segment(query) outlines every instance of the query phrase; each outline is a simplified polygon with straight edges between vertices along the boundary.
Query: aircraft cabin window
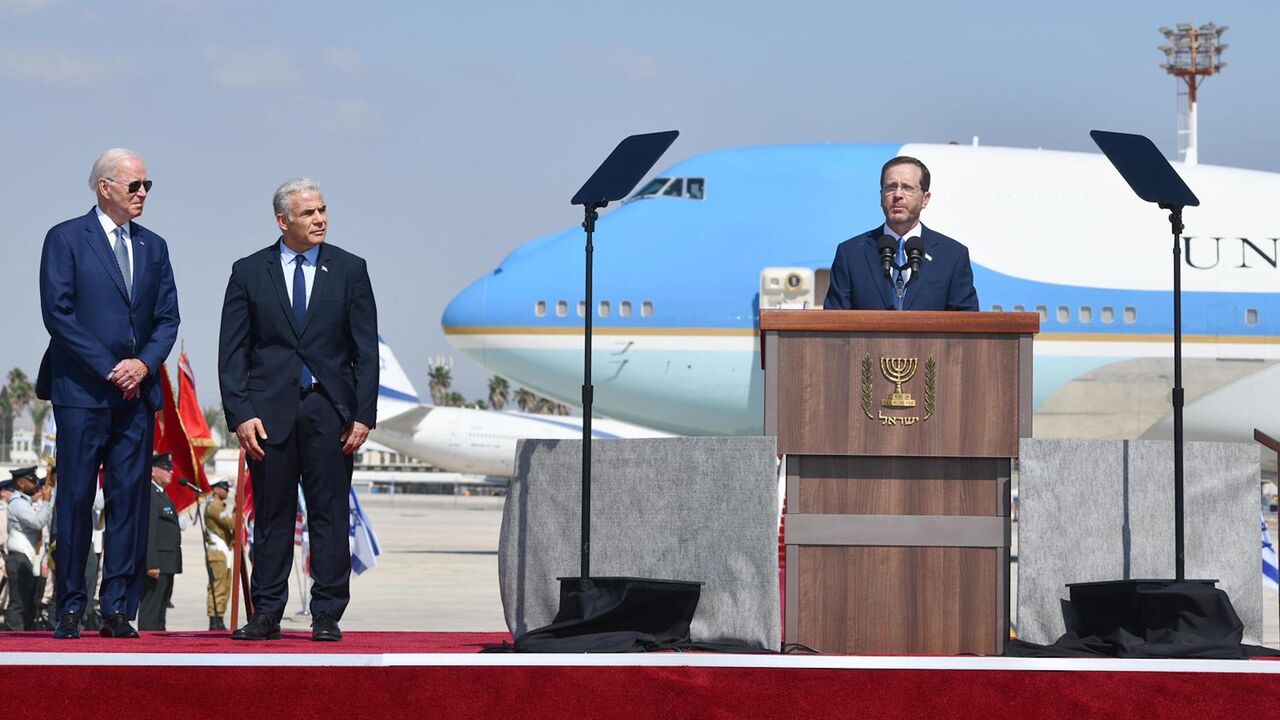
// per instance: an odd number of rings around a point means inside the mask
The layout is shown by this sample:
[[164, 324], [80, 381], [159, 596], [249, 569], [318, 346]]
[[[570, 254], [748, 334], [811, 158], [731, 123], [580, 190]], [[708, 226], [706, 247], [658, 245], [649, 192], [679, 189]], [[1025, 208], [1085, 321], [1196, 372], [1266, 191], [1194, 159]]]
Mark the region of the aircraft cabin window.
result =
[[1079, 309], [1079, 321], [1082, 323], [1090, 323], [1092, 320], [1092, 310], [1090, 306], [1081, 306]]
[[631, 305], [630, 301], [621, 301], [619, 308], [619, 313], [620, 317], [631, 317]]
[[1003, 312], [1003, 306], [998, 304], [993, 304], [990, 309], [993, 312]]
[[610, 301], [600, 301], [598, 305], [598, 315], [601, 317], [609, 317], [610, 313]]
[[1136, 308], [1132, 306], [1126, 306], [1123, 311], [1123, 319], [1125, 324], [1132, 324], [1136, 322], [1137, 316]]
[[1022, 305], [1016, 305], [1012, 308], [1014, 312], [1024, 312], [1026, 308]]
[[1105, 306], [1101, 309], [1100, 316], [1101, 321], [1106, 324], [1114, 323], [1115, 317], [1114, 309], [1109, 306]]
[[563, 300], [559, 300], [556, 305], [556, 317], [567, 317], [567, 302]]
[[641, 316], [647, 318], [653, 316], [653, 303], [650, 301], [643, 301], [641, 305]]
[[1068, 306], [1058, 306], [1057, 311], [1057, 321], [1061, 323], [1066, 323], [1070, 321], [1070, 310]]
[[535, 315], [538, 317], [545, 317], [547, 312], [547, 305], [545, 300], [540, 300], [535, 303]]
[[684, 187], [684, 180], [677, 178], [671, 182], [663, 192], [664, 196], [680, 197], [683, 195]]
[[1256, 326], [1258, 323], [1258, 310], [1250, 308], [1246, 310], [1245, 319], [1246, 324], [1250, 326]]
[[705, 178], [689, 178], [686, 183], [686, 196], [695, 200], [703, 200], [705, 197]]
[[577, 306], [577, 313], [578, 317], [585, 317], [586, 311], [585, 300], [579, 300]]
[[670, 178], [655, 178], [648, 183], [632, 196], [632, 199], [657, 195], [668, 182]]
[[1046, 306], [1037, 306], [1036, 311], [1040, 317], [1040, 322], [1043, 323], [1048, 321], [1048, 312]]

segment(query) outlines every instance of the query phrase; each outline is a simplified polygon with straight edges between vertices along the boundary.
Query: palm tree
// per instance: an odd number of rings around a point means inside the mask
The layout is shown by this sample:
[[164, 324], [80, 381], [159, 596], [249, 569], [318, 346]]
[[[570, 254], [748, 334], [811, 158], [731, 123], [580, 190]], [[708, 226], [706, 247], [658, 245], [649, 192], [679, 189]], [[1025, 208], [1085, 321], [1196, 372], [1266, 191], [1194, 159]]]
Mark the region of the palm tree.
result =
[[536, 402], [537, 396], [530, 391], [524, 388], [518, 388], [515, 393], [516, 404], [521, 412], [530, 412]]
[[450, 391], [442, 397], [442, 404], [449, 407], [463, 407], [466, 403], [465, 397], [459, 392], [455, 391]]
[[210, 430], [222, 439], [221, 447], [232, 447], [230, 440], [234, 435], [226, 426], [224, 413], [222, 409], [216, 406], [208, 406], [202, 409], [205, 421]]
[[479, 399], [470, 404], [474, 409], [483, 410], [489, 409], [485, 400]]
[[34, 389], [23, 371], [19, 368], [13, 368], [8, 374], [8, 382], [4, 389], [4, 406], [0, 408], [3, 413], [4, 428], [3, 437], [3, 457], [6, 461], [10, 459], [10, 449], [12, 442], [13, 424], [15, 416], [24, 411], [35, 399]]
[[504, 408], [509, 398], [509, 384], [506, 379], [496, 375], [491, 377], [488, 385], [489, 393], [488, 404], [493, 410], [500, 411]]
[[445, 395], [451, 385], [452, 380], [450, 369], [443, 365], [435, 365], [429, 372], [429, 386], [434, 405], [440, 406], [445, 404]]
[[566, 405], [561, 403], [557, 403], [555, 407], [555, 414], [562, 416], [568, 416], [570, 413], [570, 408]]
[[34, 425], [33, 440], [32, 446], [34, 451], [38, 454], [42, 446], [44, 423], [51, 409], [51, 404], [45, 401], [36, 400], [28, 409], [28, 414]]

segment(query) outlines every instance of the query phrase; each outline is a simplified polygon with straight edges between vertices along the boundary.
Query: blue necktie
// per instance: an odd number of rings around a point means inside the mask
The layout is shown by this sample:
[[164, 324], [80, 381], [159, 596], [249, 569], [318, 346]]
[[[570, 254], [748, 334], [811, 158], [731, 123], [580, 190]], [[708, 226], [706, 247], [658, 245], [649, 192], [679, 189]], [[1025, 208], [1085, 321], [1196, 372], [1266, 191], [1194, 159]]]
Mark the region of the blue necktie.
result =
[[[307, 318], [307, 300], [306, 283], [303, 268], [304, 255], [297, 255], [294, 260], [295, 266], [292, 285], [292, 307], [297, 327], [300, 333], [305, 326]], [[305, 389], [312, 385], [313, 377], [307, 366], [303, 362], [300, 378], [300, 387]]]
[[905, 244], [903, 239], [899, 237], [898, 250], [894, 260], [898, 268], [895, 273], [895, 303], [896, 309], [903, 310], [902, 301], [896, 293], [896, 288], [902, 285], [904, 281], [902, 268], [906, 265]]

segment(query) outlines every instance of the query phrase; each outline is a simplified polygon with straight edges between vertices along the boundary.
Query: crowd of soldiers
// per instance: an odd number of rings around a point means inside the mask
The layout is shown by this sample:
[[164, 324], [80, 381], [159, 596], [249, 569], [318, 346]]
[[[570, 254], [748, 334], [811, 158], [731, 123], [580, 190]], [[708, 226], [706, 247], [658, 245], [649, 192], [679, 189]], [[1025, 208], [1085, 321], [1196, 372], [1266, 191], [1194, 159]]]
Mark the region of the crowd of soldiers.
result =
[[[188, 512], [179, 514], [165, 490], [173, 479], [171, 454], [162, 452], [151, 457], [151, 499], [147, 550], [138, 620], [140, 630], [166, 630], [167, 610], [172, 607], [174, 576], [182, 572], [181, 533], [194, 522], [199, 525], [205, 545], [209, 630], [226, 630], [225, 620], [231, 585], [234, 508], [229, 499], [232, 484], [222, 479], [211, 484], [211, 489]], [[35, 466], [11, 470], [9, 479], [0, 480], [0, 606], [0, 630], [50, 630], [54, 576], [53, 549], [56, 542], [53, 519], [56, 490], [56, 469], [52, 464], [43, 476]], [[85, 568], [86, 587], [95, 591], [102, 559], [102, 536], [105, 525], [103, 493], [98, 489], [93, 506], [93, 541]], [[102, 620], [92, 601], [84, 621], [86, 630], [99, 629]]]

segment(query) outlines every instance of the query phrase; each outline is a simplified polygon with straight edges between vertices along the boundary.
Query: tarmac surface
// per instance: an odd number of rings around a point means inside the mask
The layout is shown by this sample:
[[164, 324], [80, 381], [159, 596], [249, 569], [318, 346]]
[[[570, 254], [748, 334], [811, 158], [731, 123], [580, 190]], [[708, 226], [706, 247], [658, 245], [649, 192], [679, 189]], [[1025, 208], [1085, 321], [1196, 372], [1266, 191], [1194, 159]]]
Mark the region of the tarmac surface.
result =
[[[418, 495], [361, 494], [361, 501], [381, 544], [382, 553], [375, 568], [351, 579], [352, 600], [340, 625], [348, 630], [500, 632], [506, 630], [498, 589], [497, 546], [504, 498]], [[205, 596], [206, 579], [197, 528], [194, 524], [183, 533], [183, 559], [185, 572], [175, 579], [174, 608], [169, 611], [168, 630], [204, 630], [208, 628]], [[283, 625], [286, 630], [308, 629], [311, 619], [302, 613], [297, 572], [290, 580], [290, 597]], [[1264, 591], [1265, 644], [1275, 647], [1280, 639], [1280, 605], [1274, 592]], [[1016, 603], [1016, 562], [1011, 596]]]

